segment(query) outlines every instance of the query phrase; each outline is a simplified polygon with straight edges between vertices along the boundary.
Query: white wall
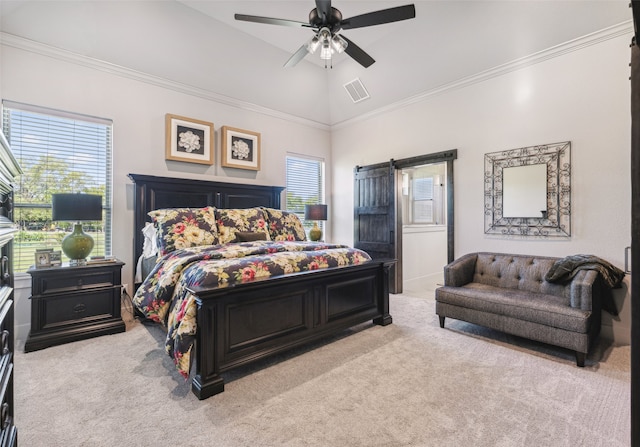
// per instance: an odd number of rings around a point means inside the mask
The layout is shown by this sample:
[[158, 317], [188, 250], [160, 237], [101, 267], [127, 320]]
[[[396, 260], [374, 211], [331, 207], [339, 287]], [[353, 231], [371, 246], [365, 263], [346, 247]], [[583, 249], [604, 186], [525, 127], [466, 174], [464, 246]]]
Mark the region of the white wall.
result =
[[[112, 119], [114, 132], [113, 149], [113, 254], [124, 261], [123, 282], [132, 284], [134, 264], [133, 251], [133, 188], [127, 174], [131, 173], [283, 186], [285, 181], [285, 156], [288, 151], [322, 157], [330, 164], [330, 131], [322, 126], [306, 125], [224, 104], [97, 69], [81, 59], [76, 63], [56, 58], [54, 53], [45, 55], [5, 45], [2, 49], [2, 98], [25, 103]], [[215, 166], [207, 166], [165, 160], [165, 139], [164, 115], [170, 113], [213, 122], [215, 126]], [[224, 125], [260, 132], [262, 155], [260, 172], [224, 168], [220, 166], [220, 141], [219, 128]], [[25, 339], [29, 326], [29, 290], [16, 293], [16, 322], [18, 339]], [[18, 280], [17, 286], [29, 287], [29, 283]], [[331, 179], [328, 175], [328, 189], [330, 194]]]
[[447, 233], [446, 226], [409, 226], [403, 228], [402, 240], [403, 248], [403, 264], [402, 268], [403, 280], [403, 293], [412, 294], [422, 296], [428, 291], [434, 291], [438, 284], [443, 284], [443, 271], [442, 267], [447, 261]]
[[44, 0], [21, 1], [1, 0], [0, 5], [0, 30], [6, 33], [71, 51], [78, 54], [171, 80], [179, 80], [184, 84], [197, 86], [220, 95], [265, 106], [278, 105], [278, 110], [324, 123], [328, 122], [329, 112], [328, 98], [326, 94], [327, 74], [325, 70], [308, 62], [299, 63], [294, 70], [283, 70], [282, 65], [292, 54], [267, 44], [258, 39], [205, 15], [177, 1], [66, 1]]
[[[352, 244], [353, 227], [352, 216], [353, 166], [375, 163], [458, 148], [458, 158], [454, 163], [455, 231], [455, 256], [479, 250], [557, 256], [584, 253], [594, 254], [622, 268], [624, 263], [624, 248], [630, 244], [631, 200], [629, 161], [630, 139], [629, 34], [585, 47], [578, 47], [566, 54], [462, 88], [450, 90], [385, 114], [349, 123], [332, 131], [332, 139], [334, 191], [343, 192], [332, 198], [335, 218], [333, 222], [334, 240]], [[484, 234], [483, 207], [483, 157], [485, 153], [561, 141], [572, 141], [572, 235], [570, 239], [508, 239]], [[628, 343], [630, 339], [630, 309], [629, 280], [627, 276], [623, 288], [614, 292], [622, 315], [614, 321], [608, 313], [603, 313], [603, 334], [620, 343]]]

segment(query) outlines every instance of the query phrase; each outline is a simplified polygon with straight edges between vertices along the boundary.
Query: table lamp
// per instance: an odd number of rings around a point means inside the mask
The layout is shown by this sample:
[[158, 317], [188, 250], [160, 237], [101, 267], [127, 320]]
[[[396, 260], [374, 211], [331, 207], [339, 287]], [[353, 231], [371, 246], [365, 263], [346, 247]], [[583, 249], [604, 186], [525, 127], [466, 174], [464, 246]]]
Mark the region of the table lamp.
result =
[[92, 250], [94, 245], [93, 237], [83, 232], [81, 221], [102, 221], [102, 196], [98, 195], [84, 194], [72, 194], [52, 194], [52, 221], [70, 221], [75, 222], [73, 232], [67, 235], [62, 241], [62, 250], [69, 259], [71, 265], [82, 265], [86, 264], [86, 259]]
[[317, 204], [315, 205], [305, 205], [305, 220], [313, 220], [314, 224], [313, 228], [309, 232], [309, 237], [311, 241], [317, 241], [321, 240], [322, 236], [322, 230], [318, 226], [317, 221], [327, 221], [327, 205], [321, 204]]

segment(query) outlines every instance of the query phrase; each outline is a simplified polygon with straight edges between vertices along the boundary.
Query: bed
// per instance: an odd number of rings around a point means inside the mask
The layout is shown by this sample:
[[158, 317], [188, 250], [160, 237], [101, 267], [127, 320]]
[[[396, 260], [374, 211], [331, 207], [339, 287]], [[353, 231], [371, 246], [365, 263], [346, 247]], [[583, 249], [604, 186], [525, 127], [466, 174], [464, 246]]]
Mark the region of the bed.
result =
[[[263, 231], [258, 226], [229, 234], [227, 216], [260, 214], [268, 217], [263, 220], [271, 223], [286, 212], [279, 212], [282, 187], [264, 186], [128, 174], [134, 184], [134, 260], [142, 259], [145, 246], [144, 232], [153, 218], [158, 229], [158, 216], [168, 216], [166, 209], [198, 209], [203, 222], [211, 220], [211, 213], [215, 212], [217, 237], [213, 246], [206, 246], [211, 240], [203, 237], [203, 245], [183, 247], [158, 255], [161, 259], [141, 284], [137, 283], [134, 299], [138, 312], [168, 326], [167, 350], [183, 375], [192, 379], [192, 391], [201, 400], [224, 391], [224, 372], [333, 334], [369, 320], [378, 325], [390, 325], [388, 275], [394, 260], [372, 260], [364, 252], [342, 245], [296, 241], [289, 235], [279, 242], [261, 232], [273, 235], [272, 226]], [[175, 320], [191, 313], [194, 321], [184, 326], [192, 329], [186, 338], [181, 334], [169, 341], [172, 330], [178, 332]], [[172, 295], [169, 316], [149, 312], [163, 294]], [[173, 291], [164, 290], [167, 280], [159, 279], [167, 270], [172, 272]], [[177, 347], [181, 342], [190, 348], [187, 362]], [[307, 251], [312, 258], [301, 258]], [[225, 271], [216, 262], [224, 263]]]

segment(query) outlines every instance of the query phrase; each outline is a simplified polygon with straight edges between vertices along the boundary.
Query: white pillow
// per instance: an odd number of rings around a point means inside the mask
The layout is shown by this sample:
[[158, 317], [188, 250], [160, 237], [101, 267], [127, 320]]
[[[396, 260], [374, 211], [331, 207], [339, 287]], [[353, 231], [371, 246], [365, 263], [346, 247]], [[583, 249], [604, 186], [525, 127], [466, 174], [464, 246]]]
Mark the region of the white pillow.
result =
[[157, 256], [158, 252], [157, 243], [157, 233], [154, 224], [147, 222], [142, 231], [144, 236], [143, 249], [141, 256], [137, 259], [136, 269], [134, 277], [134, 281], [138, 283], [142, 282], [142, 263], [143, 259], [148, 259], [152, 257]]
[[143, 228], [142, 232], [144, 236], [144, 241], [143, 245], [142, 256], [147, 259], [158, 254], [157, 241], [157, 233], [154, 224], [147, 222]]

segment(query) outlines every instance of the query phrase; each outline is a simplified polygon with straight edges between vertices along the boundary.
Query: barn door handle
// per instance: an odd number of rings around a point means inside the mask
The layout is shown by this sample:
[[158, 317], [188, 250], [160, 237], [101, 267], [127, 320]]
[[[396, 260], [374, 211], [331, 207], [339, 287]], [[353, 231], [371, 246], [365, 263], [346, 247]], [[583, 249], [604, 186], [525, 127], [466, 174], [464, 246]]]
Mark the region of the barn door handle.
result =
[[631, 247], [629, 246], [625, 248], [625, 273], [630, 274], [631, 274], [631, 269], [629, 264], [630, 260], [630, 255]]

